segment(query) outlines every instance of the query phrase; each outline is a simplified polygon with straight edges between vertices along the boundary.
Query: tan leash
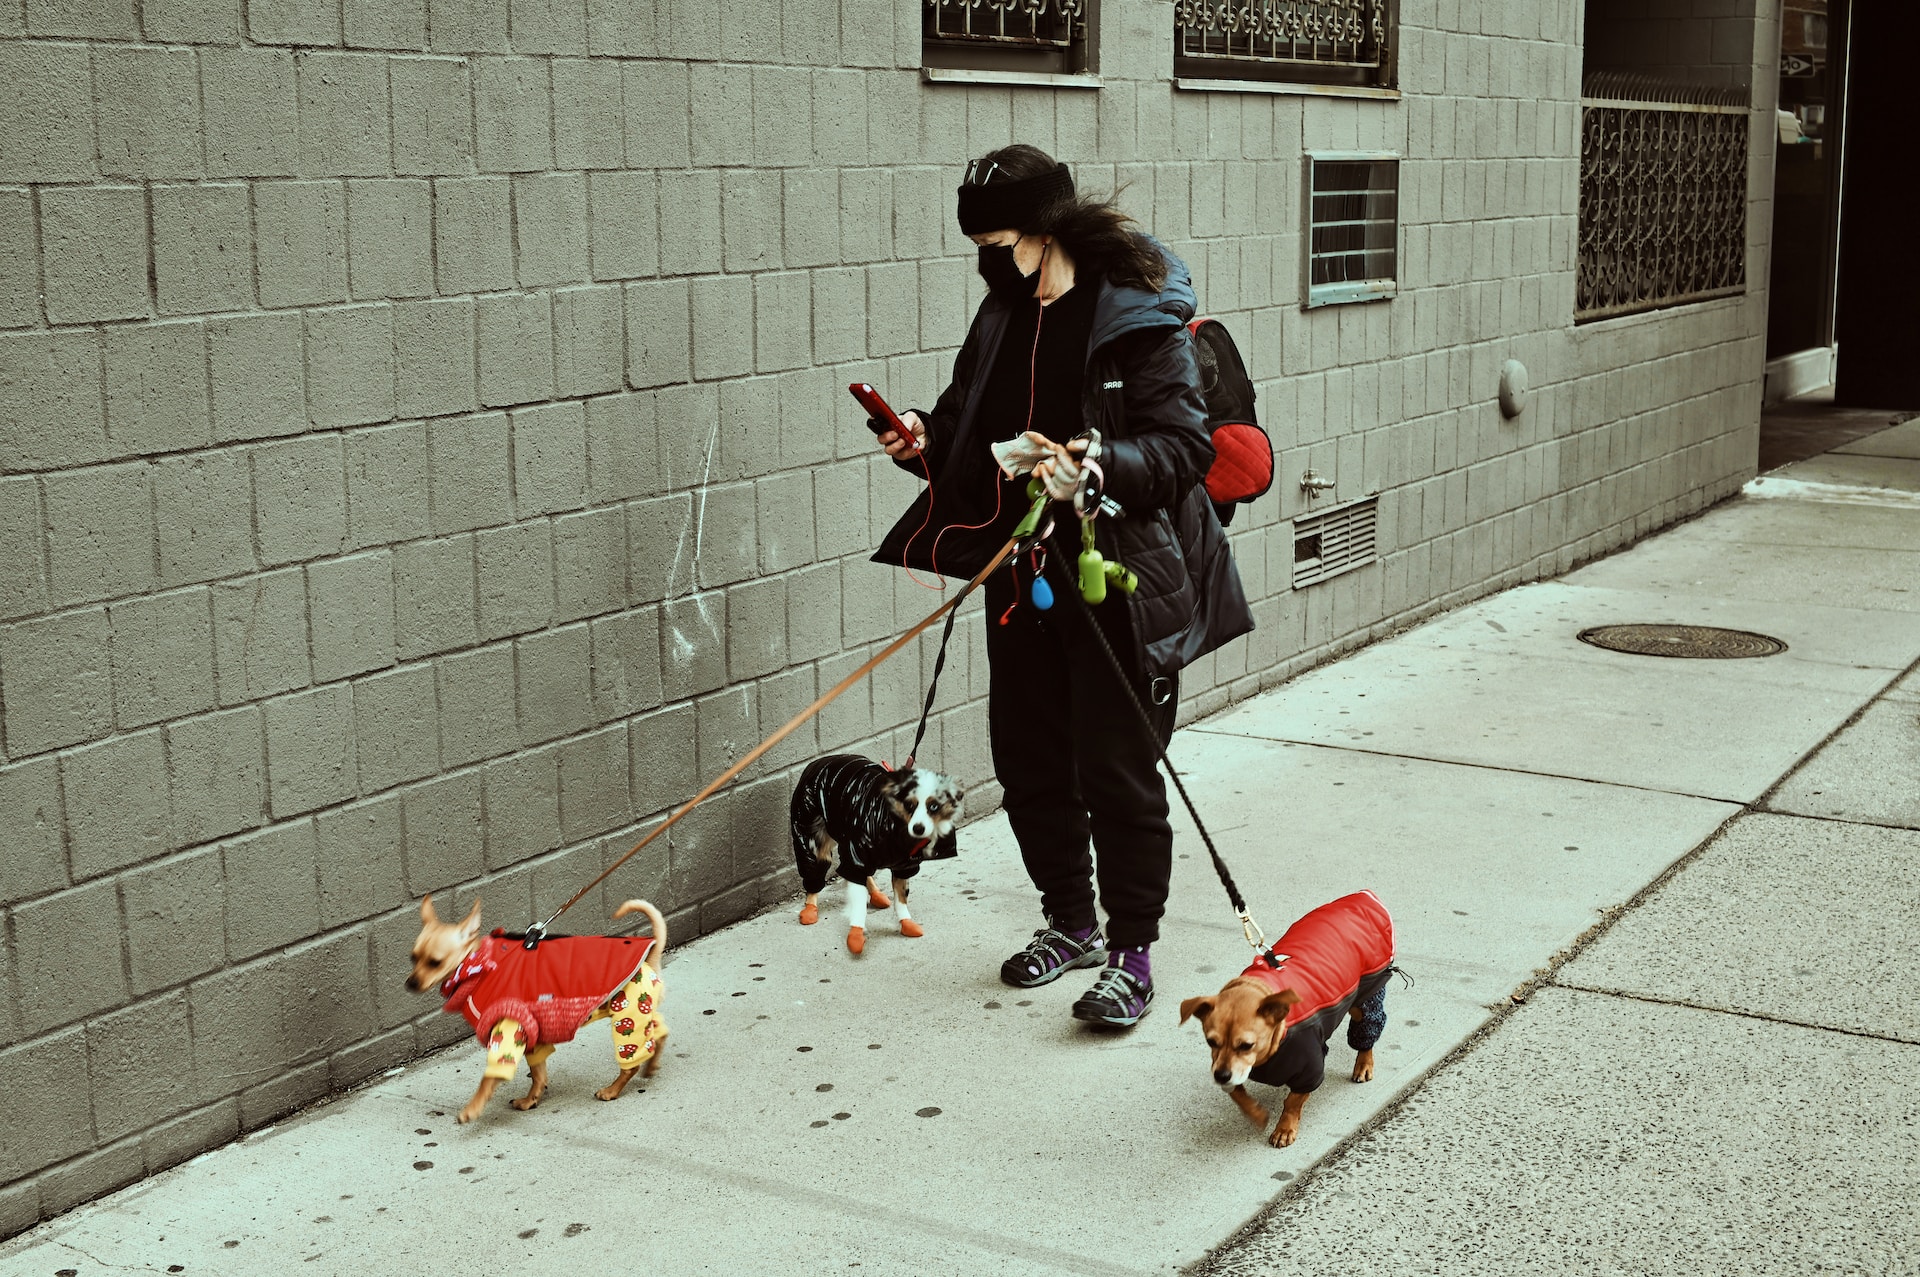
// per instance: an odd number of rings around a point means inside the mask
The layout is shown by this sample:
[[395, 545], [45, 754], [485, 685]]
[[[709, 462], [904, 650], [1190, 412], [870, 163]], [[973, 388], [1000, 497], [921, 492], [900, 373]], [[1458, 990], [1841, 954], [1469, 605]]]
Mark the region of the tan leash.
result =
[[1030, 512], [988, 564], [957, 594], [821, 696], [722, 773], [615, 862], [563, 903], [546, 921], [529, 928], [524, 939], [525, 948], [535, 949], [555, 920], [644, 848], [772, 749], [777, 744], [898, 651], [960, 605], [1033, 531], [1045, 502], [1037, 499]]

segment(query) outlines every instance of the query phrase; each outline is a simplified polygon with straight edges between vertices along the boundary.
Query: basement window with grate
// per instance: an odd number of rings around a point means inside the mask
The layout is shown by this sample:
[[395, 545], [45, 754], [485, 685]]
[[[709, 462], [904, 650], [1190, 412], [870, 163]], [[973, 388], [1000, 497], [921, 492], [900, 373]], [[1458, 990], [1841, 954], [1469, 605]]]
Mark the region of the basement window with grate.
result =
[[1310, 154], [1307, 158], [1307, 307], [1391, 298], [1397, 294], [1398, 188], [1399, 158], [1387, 153]]
[[1747, 88], [1672, 82], [1641, 73], [1592, 71], [1584, 75], [1574, 319], [1581, 323], [1745, 293], [1746, 280], [1750, 106]]
[[1062, 76], [1089, 80], [1092, 69], [1090, 29], [1095, 0], [922, 0], [922, 59], [928, 80], [1044, 80]]
[[[1265, 84], [1286, 92], [1285, 86], [1319, 86], [1328, 92], [1393, 97], [1398, 0], [1174, 0], [1174, 64], [1176, 81], [1221, 81], [1251, 90]], [[1180, 87], [1202, 88], [1208, 85], [1194, 82]]]

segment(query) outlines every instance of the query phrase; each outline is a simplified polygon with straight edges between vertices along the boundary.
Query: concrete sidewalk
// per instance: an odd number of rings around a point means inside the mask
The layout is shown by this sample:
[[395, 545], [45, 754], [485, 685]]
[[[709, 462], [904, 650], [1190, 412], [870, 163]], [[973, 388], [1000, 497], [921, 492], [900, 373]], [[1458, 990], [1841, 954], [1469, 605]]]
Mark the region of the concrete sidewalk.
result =
[[[1198, 839], [1182, 828], [1169, 917], [1154, 959], [1161, 1006], [1133, 1033], [1097, 1036], [1067, 1018], [1082, 977], [1024, 994], [996, 982], [997, 963], [1036, 926], [1035, 902], [1002, 817], [964, 830], [961, 859], [928, 871], [914, 904], [930, 935], [910, 942], [878, 928], [860, 961], [845, 954], [836, 925], [800, 929], [785, 908], [675, 951], [667, 971], [672, 1053], [659, 1077], [610, 1106], [590, 1098], [611, 1067], [596, 1029], [554, 1058], [555, 1091], [533, 1114], [496, 1106], [469, 1128], [450, 1116], [472, 1090], [481, 1057], [467, 1044], [32, 1231], [0, 1250], [0, 1273], [140, 1271], [361, 1273], [484, 1259], [576, 1270], [622, 1262], [664, 1273], [1151, 1274], [1196, 1262], [1281, 1194], [1280, 1209], [1212, 1262], [1239, 1272], [1317, 1270], [1343, 1245], [1377, 1268], [1396, 1249], [1426, 1257], [1412, 1271], [1458, 1271], [1447, 1246], [1536, 1224], [1482, 1181], [1549, 1197], [1536, 1154], [1578, 1186], [1626, 1176], [1647, 1144], [1566, 1144], [1583, 1119], [1714, 1141], [1683, 1157], [1677, 1181], [1738, 1220], [1745, 1175], [1782, 1174], [1771, 1123], [1792, 1107], [1795, 1131], [1826, 1132], [1800, 1177], [1860, 1158], [1815, 1197], [1870, 1254], [1883, 1254], [1911, 1201], [1913, 1100], [1887, 1084], [1920, 1050], [1896, 944], [1911, 914], [1858, 928], [1877, 886], [1912, 901], [1912, 833], [1881, 830], [1877, 850], [1837, 871], [1752, 821], [1824, 829], [1825, 805], [1911, 826], [1915, 807], [1849, 758], [1889, 767], [1907, 742], [1882, 696], [1920, 656], [1920, 505], [1886, 496], [1920, 460], [1859, 451], [1816, 462], [1797, 498], [1748, 497], [1558, 582], [1522, 587], [1449, 614], [1181, 732], [1175, 759], [1268, 932], [1332, 895], [1373, 886], [1394, 910], [1412, 988], [1393, 987], [1375, 1082], [1348, 1084], [1340, 1043], [1294, 1147], [1271, 1150], [1211, 1083], [1196, 1029], [1176, 1025], [1179, 998], [1215, 989], [1249, 957]], [[1701, 891], [1706, 902], [1754, 896], [1756, 913], [1704, 934], [1691, 910], [1639, 910], [1542, 993], [1332, 1165], [1288, 1186], [1511, 1006], [1508, 996], [1735, 817], [1740, 820], [1687, 874], [1731, 848]], [[1575, 641], [1578, 630], [1621, 620], [1683, 622], [1762, 630], [1790, 646], [1765, 660], [1674, 661], [1610, 653]], [[1801, 1025], [1825, 1024], [1796, 990], [1859, 978], [1868, 990], [1825, 1011], [1847, 1035], [1756, 1020], [1752, 1009], [1792, 1000]], [[1744, 815], [1811, 755], [1801, 779], [1835, 773], [1787, 816]], [[1723, 1078], [1766, 1102], [1684, 1111], [1702, 1078]], [[1667, 1085], [1635, 1088], [1636, 1069], [1656, 1060]], [[1580, 1198], [1586, 1224], [1611, 1216], [1598, 1194]], [[1830, 958], [1813, 952], [1838, 927], [1853, 939]], [[1761, 926], [1779, 899], [1797, 929]], [[1858, 894], [1821, 890], [1852, 873]], [[1465, 1133], [1498, 1118], [1502, 1139]], [[1675, 1179], [1647, 1171], [1644, 1195]]]
[[[1920, 673], [1910, 673], [1872, 701], [1564, 965], [1494, 1030], [1441, 1068], [1406, 1103], [1296, 1185], [1201, 1269], [1212, 1276], [1316, 1272], [1345, 1266], [1413, 1273], [1920, 1273], [1920, 1092], [1920, 1011], [1913, 944], [1920, 931]], [[1572, 574], [1567, 589], [1639, 586], [1758, 603], [1781, 616], [1785, 599], [1817, 599], [1836, 607], [1831, 636], [1855, 651], [1890, 621], [1920, 615], [1920, 426], [1910, 424], [1777, 471], [1748, 486], [1752, 496], [1636, 551]], [[1743, 745], [1770, 759], [1778, 738], [1754, 734]], [[1763, 725], [1759, 713], [1729, 728], [1738, 736]]]

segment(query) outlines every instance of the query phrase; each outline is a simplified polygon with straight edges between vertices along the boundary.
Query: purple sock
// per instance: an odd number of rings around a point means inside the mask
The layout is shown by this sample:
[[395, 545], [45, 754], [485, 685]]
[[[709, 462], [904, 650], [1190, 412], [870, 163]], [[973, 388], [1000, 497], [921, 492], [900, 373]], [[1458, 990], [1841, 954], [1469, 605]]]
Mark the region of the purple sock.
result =
[[1061, 927], [1057, 929], [1077, 942], [1084, 944], [1092, 935], [1097, 928], [1097, 923], [1078, 929]]
[[1148, 946], [1143, 945], [1110, 949], [1108, 965], [1119, 967], [1145, 984], [1151, 984], [1151, 969]]

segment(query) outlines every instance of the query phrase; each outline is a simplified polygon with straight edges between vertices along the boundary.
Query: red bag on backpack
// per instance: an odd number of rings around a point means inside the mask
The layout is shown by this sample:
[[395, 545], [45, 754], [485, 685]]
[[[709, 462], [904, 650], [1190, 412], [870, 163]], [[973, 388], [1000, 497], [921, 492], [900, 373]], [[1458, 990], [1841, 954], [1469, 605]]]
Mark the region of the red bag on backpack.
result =
[[1194, 339], [1202, 392], [1207, 406], [1208, 424], [1216, 455], [1204, 483], [1222, 526], [1231, 522], [1237, 504], [1250, 502], [1270, 490], [1275, 469], [1272, 442], [1258, 423], [1254, 405], [1256, 393], [1238, 351], [1223, 324], [1209, 317], [1198, 317], [1187, 325]]

